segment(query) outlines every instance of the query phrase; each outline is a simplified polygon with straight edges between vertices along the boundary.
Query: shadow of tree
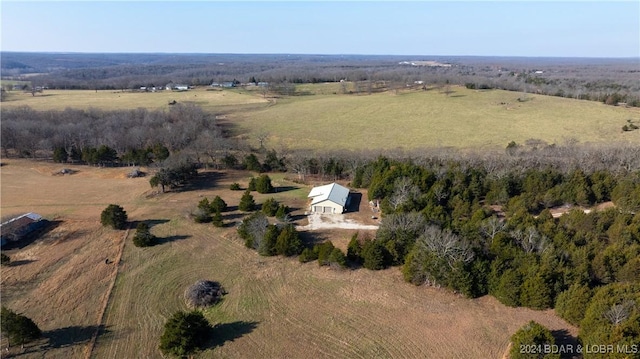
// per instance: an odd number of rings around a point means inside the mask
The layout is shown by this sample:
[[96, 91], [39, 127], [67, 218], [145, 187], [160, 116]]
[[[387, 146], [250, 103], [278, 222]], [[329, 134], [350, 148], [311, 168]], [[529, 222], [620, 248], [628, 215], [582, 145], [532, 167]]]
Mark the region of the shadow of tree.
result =
[[290, 191], [299, 189], [301, 187], [291, 186], [280, 186], [278, 187], [274, 187], [274, 189], [273, 193], [278, 193]]
[[174, 236], [164, 237], [157, 237], [155, 245], [159, 245], [176, 241], [181, 240], [182, 240], [192, 237], [189, 235], [172, 235]]
[[8, 264], [13, 267], [14, 267], [28, 264], [37, 261], [35, 260], [18, 260], [14, 261], [12, 261]]
[[88, 342], [96, 331], [100, 333], [107, 333], [108, 331], [104, 325], [94, 325], [92, 326], [71, 326], [44, 332], [42, 337], [48, 338], [48, 343], [47, 347], [52, 348], [62, 348]]
[[210, 340], [205, 345], [205, 349], [212, 349], [223, 345], [228, 341], [232, 341], [252, 332], [257, 326], [259, 322], [236, 321], [231, 323], [223, 323], [215, 325], [212, 329]]
[[135, 229], [139, 223], [146, 223], [149, 227], [150, 228], [154, 227], [154, 226], [166, 223], [170, 221], [169, 219], [150, 219], [152, 220], [132, 221], [131, 223], [131, 227], [129, 228]]
[[318, 231], [311, 232], [307, 231], [298, 231], [299, 235], [304, 247], [312, 248], [315, 245], [321, 243], [330, 239], [330, 236], [326, 233]]
[[[557, 330], [553, 330], [551, 333], [555, 339], [556, 343], [559, 347], [572, 348], [577, 348], [578, 342], [577, 338], [573, 336], [565, 329], [561, 329]], [[560, 353], [560, 358], [573, 358], [575, 353]]]

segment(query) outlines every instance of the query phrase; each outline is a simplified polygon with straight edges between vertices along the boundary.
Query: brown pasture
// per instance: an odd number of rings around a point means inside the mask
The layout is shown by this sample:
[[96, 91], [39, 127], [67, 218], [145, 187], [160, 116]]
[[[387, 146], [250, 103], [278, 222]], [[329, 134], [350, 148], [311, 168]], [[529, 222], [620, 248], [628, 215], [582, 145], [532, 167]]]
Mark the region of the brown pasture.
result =
[[[225, 214], [228, 227], [217, 229], [208, 224], [194, 224], [187, 215], [201, 198], [219, 195], [231, 206], [237, 206], [241, 192], [227, 190], [232, 182], [246, 183], [251, 175], [243, 172], [207, 172], [191, 191], [157, 194], [149, 187], [147, 178], [129, 179], [124, 176], [128, 169], [72, 166], [79, 173], [63, 176], [51, 176], [63, 166], [51, 163], [4, 159], [1, 169], [2, 193], [2, 215], [31, 211], [59, 221], [59, 225], [34, 243], [9, 253], [18, 266], [2, 267], [2, 304], [32, 318], [45, 331], [45, 339], [26, 347], [22, 358], [161, 358], [158, 345], [164, 322], [174, 311], [187, 309], [182, 296], [185, 289], [200, 278], [220, 281], [229, 293], [219, 305], [204, 312], [215, 326], [214, 335], [199, 358], [495, 358], [502, 356], [513, 332], [530, 320], [535, 320], [551, 329], [575, 335], [577, 330], [551, 312], [506, 307], [490, 296], [471, 300], [443, 289], [413, 286], [404, 282], [398, 267], [376, 272], [365, 270], [337, 270], [319, 266], [315, 263], [300, 264], [295, 258], [263, 257], [244, 247], [232, 225], [242, 217], [236, 210]], [[152, 233], [160, 238], [160, 245], [143, 249], [132, 246], [130, 234], [121, 248], [125, 232], [102, 228], [99, 223], [99, 212], [109, 203], [122, 204], [132, 221], [150, 220]], [[274, 194], [280, 200], [300, 208], [305, 203], [298, 193], [302, 189]], [[320, 237], [335, 240], [344, 248], [353, 231], [322, 231]], [[83, 330], [93, 332], [102, 326], [94, 346]], [[295, 183], [278, 180], [281, 186], [301, 187]], [[256, 194], [259, 203], [268, 196]], [[115, 263], [104, 264], [107, 257]]]

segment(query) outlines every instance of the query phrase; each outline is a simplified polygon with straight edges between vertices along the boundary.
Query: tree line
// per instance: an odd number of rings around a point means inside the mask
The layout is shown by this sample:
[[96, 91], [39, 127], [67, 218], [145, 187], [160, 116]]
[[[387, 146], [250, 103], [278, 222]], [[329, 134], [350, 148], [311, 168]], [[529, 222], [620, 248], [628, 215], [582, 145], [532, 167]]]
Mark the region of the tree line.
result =
[[[347, 257], [354, 263], [374, 270], [398, 265], [408, 283], [445, 287], [469, 297], [491, 294], [505, 305], [540, 309], [555, 308], [559, 315], [580, 328], [580, 338], [586, 344], [622, 344], [640, 340], [640, 329], [637, 325], [640, 312], [638, 289], [640, 277], [640, 171], [617, 171], [599, 170], [587, 173], [577, 168], [564, 172], [551, 166], [492, 173], [481, 167], [467, 167], [458, 162], [422, 164], [380, 157], [358, 169], [351, 185], [368, 188], [369, 199], [379, 200], [384, 215], [374, 240], [352, 238]], [[574, 207], [564, 215], [554, 216], [550, 210], [563, 205]], [[611, 200], [615, 206], [607, 209], [588, 211], [583, 210]]]
[[[193, 86], [205, 86], [215, 82], [237, 81], [243, 83], [267, 82], [275, 86], [274, 90], [290, 94], [291, 84], [348, 81], [364, 86], [362, 92], [371, 92], [373, 83], [385, 83], [384, 89], [390, 90], [420, 83], [434, 85], [456, 84], [478, 89], [499, 89], [603, 102], [613, 105], [624, 103], [630, 106], [640, 106], [640, 86], [632, 75], [638, 70], [634, 59], [538, 59], [489, 57], [481, 58], [432, 56], [427, 59], [452, 65], [448, 67], [415, 66], [418, 60], [399, 56], [266, 55], [170, 55], [120, 54], [66, 55], [71, 58], [61, 58], [46, 54], [2, 53], [2, 76], [17, 80], [28, 80], [32, 82], [31, 88], [42, 87], [62, 89], [130, 90], [142, 87], [162, 87], [169, 83], [182, 83]], [[36, 76], [20, 77], [23, 73], [40, 73]]]

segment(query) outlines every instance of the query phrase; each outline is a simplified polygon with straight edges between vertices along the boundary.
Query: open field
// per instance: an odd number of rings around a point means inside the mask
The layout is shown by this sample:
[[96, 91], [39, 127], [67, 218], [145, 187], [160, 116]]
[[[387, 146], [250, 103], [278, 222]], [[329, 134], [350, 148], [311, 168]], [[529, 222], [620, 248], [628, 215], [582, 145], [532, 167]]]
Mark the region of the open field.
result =
[[[61, 223], [44, 238], [9, 254], [21, 263], [14, 267], [2, 267], [2, 303], [32, 318], [45, 332], [46, 339], [25, 349], [30, 352], [20, 358], [85, 358], [90, 340], [79, 330], [104, 325], [91, 358], [160, 358], [158, 344], [164, 322], [174, 311], [186, 309], [182, 296], [185, 289], [199, 279], [219, 280], [229, 293], [220, 305], [204, 313], [217, 327], [208, 348], [199, 358], [310, 358], [417, 358], [496, 358], [502, 355], [513, 332], [532, 319], [550, 328], [575, 335], [577, 330], [550, 312], [506, 307], [490, 296], [469, 300], [444, 290], [413, 286], [404, 282], [398, 268], [377, 272], [365, 270], [334, 270], [318, 267], [316, 263], [300, 264], [295, 258], [263, 257], [243, 246], [232, 227], [217, 229], [207, 224], [195, 224], [185, 216], [203, 196], [210, 198], [218, 194], [231, 206], [236, 206], [242, 192], [227, 190], [231, 182], [246, 183], [250, 175], [245, 172], [208, 172], [192, 191], [154, 195], [146, 178], [128, 179], [123, 176], [129, 169], [68, 166], [80, 171], [74, 175], [51, 176], [61, 165], [20, 160], [5, 160], [1, 168], [2, 192], [2, 215], [32, 210]], [[149, 220], [154, 234], [161, 238], [161, 245], [143, 249], [132, 246], [130, 234], [125, 243], [120, 262], [104, 264], [105, 258], [117, 258], [124, 232], [104, 229], [98, 223], [100, 211], [109, 203], [122, 204], [132, 221]], [[277, 185], [293, 187], [274, 196], [294, 207], [303, 207], [305, 187], [277, 178]], [[353, 231], [342, 230], [322, 233], [344, 244]], [[100, 310], [116, 271], [118, 275], [101, 323]], [[241, 216], [235, 211], [224, 215], [227, 223], [237, 221]], [[260, 204], [268, 195], [255, 195]]]
[[453, 87], [454, 92], [449, 97], [437, 90], [401, 92], [397, 95], [392, 92], [368, 95], [330, 95], [302, 96], [278, 101], [277, 105], [250, 112], [240, 112], [230, 116], [230, 123], [237, 125], [240, 132], [258, 133], [265, 132], [270, 134], [267, 146], [277, 148], [282, 145], [292, 148], [334, 149], [387, 149], [402, 148], [406, 149], [448, 146], [459, 148], [502, 149], [511, 141], [522, 143], [528, 139], [541, 139], [549, 143], [562, 143], [567, 139], [573, 138], [581, 142], [603, 142], [626, 141], [640, 143], [640, 131], [625, 132], [621, 130], [627, 119], [640, 120], [640, 109], [608, 106], [601, 103], [546, 96], [527, 94], [525, 103], [517, 100], [524, 94], [499, 90], [471, 90], [461, 87]]
[[9, 93], [7, 101], [2, 103], [3, 107], [29, 106], [37, 110], [63, 110], [68, 107], [86, 109], [91, 107], [100, 109], [109, 110], [145, 108], [152, 110], [169, 108], [168, 103], [174, 100], [180, 103], [193, 103], [208, 111], [223, 112], [239, 108], [261, 106], [268, 105], [268, 101], [259, 96], [249, 95], [231, 91], [211, 90], [204, 88], [180, 92], [174, 91], [139, 92], [104, 90], [97, 91], [87, 90], [46, 90], [33, 96], [29, 93], [13, 91]]
[[549, 143], [561, 144], [571, 138], [583, 143], [640, 142], [640, 131], [623, 132], [622, 128], [630, 118], [636, 123], [640, 122], [640, 109], [609, 106], [596, 102], [497, 90], [470, 90], [463, 87], [453, 87], [449, 97], [437, 89], [391, 91], [369, 95], [339, 95], [340, 83], [299, 85], [296, 92], [309, 94], [284, 98], [264, 98], [259, 88], [225, 90], [201, 88], [183, 92], [160, 91], [155, 93], [110, 91], [51, 90], [35, 95], [13, 92], [2, 106], [7, 108], [26, 105], [38, 110], [74, 108], [129, 109], [142, 107], [150, 109], [168, 109], [170, 101], [175, 100], [179, 103], [192, 103], [221, 116], [221, 122], [239, 136], [248, 138], [257, 146], [256, 134], [268, 133], [266, 146], [272, 148], [297, 148], [331, 150], [347, 149], [358, 150], [405, 149], [445, 147], [503, 150], [511, 140], [521, 144], [530, 139], [540, 139]]

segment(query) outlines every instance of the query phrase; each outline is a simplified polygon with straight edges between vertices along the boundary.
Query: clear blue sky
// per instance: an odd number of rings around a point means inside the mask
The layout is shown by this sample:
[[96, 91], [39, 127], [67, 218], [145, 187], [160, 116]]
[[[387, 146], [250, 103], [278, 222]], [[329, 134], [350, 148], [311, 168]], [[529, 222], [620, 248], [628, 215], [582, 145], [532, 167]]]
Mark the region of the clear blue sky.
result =
[[435, 55], [599, 57], [640, 57], [640, 1], [591, 1], [587, 2], [523, 1], [464, 2], [460, 1], [367, 2], [363, 1], [224, 2], [220, 1], [177, 2], [123, 1], [101, 2], [75, 1], [70, 2], [50, 1], [42, 2], [1, 0], [0, 4], [1, 18], [1, 50], [8, 51], [82, 52], [275, 53], [324, 54]]

